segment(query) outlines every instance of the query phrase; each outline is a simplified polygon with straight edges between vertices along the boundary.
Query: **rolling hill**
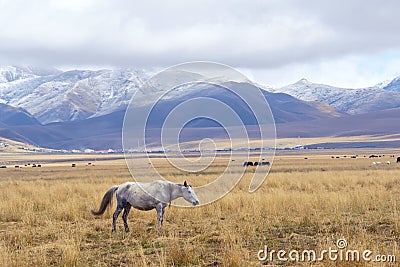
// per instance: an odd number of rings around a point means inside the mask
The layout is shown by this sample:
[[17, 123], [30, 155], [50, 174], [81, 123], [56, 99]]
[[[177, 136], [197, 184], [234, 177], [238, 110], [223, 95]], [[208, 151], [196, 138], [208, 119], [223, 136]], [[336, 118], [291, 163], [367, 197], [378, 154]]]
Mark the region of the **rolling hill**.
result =
[[40, 122], [25, 110], [22, 108], [17, 108], [4, 104], [0, 103], [0, 122], [4, 125], [10, 126], [29, 125], [40, 125]]

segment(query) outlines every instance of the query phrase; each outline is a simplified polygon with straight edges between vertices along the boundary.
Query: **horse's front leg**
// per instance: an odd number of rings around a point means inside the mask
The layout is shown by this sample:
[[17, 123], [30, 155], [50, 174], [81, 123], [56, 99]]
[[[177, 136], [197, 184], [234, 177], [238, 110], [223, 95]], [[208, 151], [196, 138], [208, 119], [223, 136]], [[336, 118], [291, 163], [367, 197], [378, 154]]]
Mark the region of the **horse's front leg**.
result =
[[160, 234], [163, 221], [163, 219], [165, 211], [166, 205], [163, 203], [158, 203], [156, 207], [158, 218], [158, 223], [157, 230], [158, 234]]

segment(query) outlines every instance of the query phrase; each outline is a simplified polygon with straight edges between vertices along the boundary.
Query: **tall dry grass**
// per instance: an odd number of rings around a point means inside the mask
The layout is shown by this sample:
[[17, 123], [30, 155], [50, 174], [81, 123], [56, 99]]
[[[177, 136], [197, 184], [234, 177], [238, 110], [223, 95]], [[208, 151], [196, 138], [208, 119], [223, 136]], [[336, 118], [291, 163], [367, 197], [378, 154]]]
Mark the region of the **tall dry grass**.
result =
[[[382, 254], [398, 254], [397, 247], [399, 237], [400, 165], [372, 166], [367, 158], [351, 159], [332, 159], [327, 155], [309, 156], [306, 161], [303, 156], [278, 156], [264, 185], [255, 193], [249, 194], [247, 190], [253, 169], [249, 168], [242, 180], [232, 192], [213, 204], [191, 209], [169, 207], [166, 212], [162, 235], [157, 236], [155, 231], [156, 219], [155, 211], [147, 212], [132, 210], [129, 219], [132, 233], [124, 233], [121, 217], [117, 223], [117, 233], [111, 234], [111, 211], [96, 219], [89, 212], [90, 208], [98, 205], [104, 193], [109, 187], [132, 179], [123, 161], [115, 162], [98, 162], [95, 167], [79, 165], [76, 169], [66, 166], [46, 166], [42, 168], [4, 169], [0, 170], [0, 266], [260, 266], [256, 253], [265, 246], [276, 249], [312, 249], [321, 250], [333, 245], [338, 238], [345, 238], [353, 249], [369, 249]], [[156, 163], [166, 177], [180, 181], [186, 180], [193, 184], [200, 184], [213, 179], [223, 167], [224, 158], [217, 160], [213, 166], [199, 175], [186, 175], [173, 169], [161, 159]], [[315, 262], [313, 266], [354, 266], [355, 262]], [[241, 172], [242, 168], [238, 160], [238, 166], [233, 171]], [[361, 261], [357, 266], [370, 266]], [[297, 263], [306, 266], [310, 263]], [[287, 266], [295, 265], [290, 261]]]

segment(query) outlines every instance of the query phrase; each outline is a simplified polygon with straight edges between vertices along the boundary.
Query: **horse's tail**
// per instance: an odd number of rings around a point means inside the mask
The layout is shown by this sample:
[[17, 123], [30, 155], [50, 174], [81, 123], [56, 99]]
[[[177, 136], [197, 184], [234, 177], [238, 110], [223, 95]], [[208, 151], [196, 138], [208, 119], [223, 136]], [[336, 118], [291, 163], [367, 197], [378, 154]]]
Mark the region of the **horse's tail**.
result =
[[112, 186], [105, 194], [102, 200], [98, 211], [91, 209], [91, 213], [94, 215], [98, 216], [103, 214], [105, 212], [106, 208], [112, 204], [112, 201], [114, 193], [118, 188], [118, 186]]

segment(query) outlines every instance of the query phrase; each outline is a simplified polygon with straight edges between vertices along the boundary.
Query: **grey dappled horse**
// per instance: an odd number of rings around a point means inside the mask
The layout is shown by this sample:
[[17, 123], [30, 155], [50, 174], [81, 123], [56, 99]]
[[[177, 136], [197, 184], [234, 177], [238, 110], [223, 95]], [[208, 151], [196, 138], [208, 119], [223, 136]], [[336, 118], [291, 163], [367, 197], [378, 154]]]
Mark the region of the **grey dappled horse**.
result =
[[182, 196], [187, 201], [194, 205], [198, 205], [199, 201], [192, 187], [185, 182], [181, 184], [172, 183], [167, 181], [158, 180], [149, 183], [137, 182], [127, 182], [120, 185], [111, 187], [104, 195], [98, 211], [91, 210], [92, 214], [97, 216], [103, 214], [108, 206], [111, 205], [114, 192], [116, 191], [117, 207], [113, 215], [112, 231], [116, 232], [116, 220], [123, 209], [124, 211], [122, 216], [124, 223], [125, 231], [129, 232], [130, 230], [127, 222], [127, 218], [130, 211], [131, 207], [141, 210], [147, 211], [155, 208], [158, 215], [158, 225], [157, 230], [160, 231], [162, 225], [165, 209], [172, 201]]

